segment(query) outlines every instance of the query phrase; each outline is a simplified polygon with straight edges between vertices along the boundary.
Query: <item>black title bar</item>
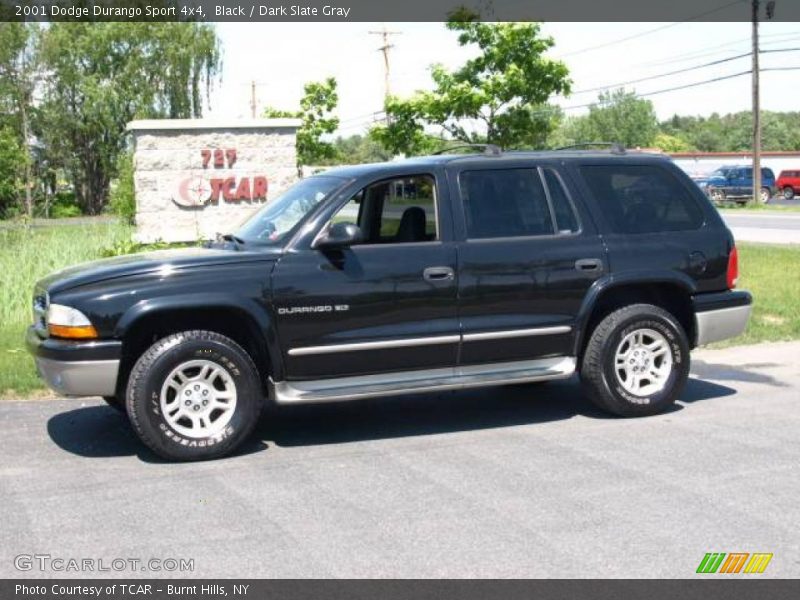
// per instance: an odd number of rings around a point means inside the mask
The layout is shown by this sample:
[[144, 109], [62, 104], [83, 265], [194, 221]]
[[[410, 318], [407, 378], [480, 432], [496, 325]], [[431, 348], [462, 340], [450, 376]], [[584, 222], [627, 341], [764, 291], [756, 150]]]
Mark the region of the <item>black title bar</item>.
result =
[[[473, 13], [483, 21], [638, 22], [646, 21], [667, 22], [693, 21], [702, 22], [742, 22], [752, 20], [752, 5], [750, 0], [452, 0], [302, 0], [298, 2], [235, 0], [155, 0], [151, 1], [129, 0], [61, 1], [0, 0], [0, 21], [146, 21], [271, 22], [305, 21], [352, 22], [383, 21], [387, 22], [444, 21], [455, 11]], [[786, 22], [800, 21], [800, 0], [778, 0], [771, 9], [771, 20]], [[767, 1], [762, 0], [759, 13], [760, 20], [767, 20]]]

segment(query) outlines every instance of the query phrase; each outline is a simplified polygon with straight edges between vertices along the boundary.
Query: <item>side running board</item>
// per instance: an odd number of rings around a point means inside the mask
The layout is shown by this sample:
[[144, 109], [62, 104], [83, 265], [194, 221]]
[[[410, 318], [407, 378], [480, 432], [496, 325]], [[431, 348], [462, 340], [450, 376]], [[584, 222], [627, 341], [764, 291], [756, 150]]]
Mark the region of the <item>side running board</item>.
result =
[[575, 372], [576, 362], [575, 357], [557, 357], [544, 359], [404, 372], [306, 381], [293, 381], [271, 382], [275, 401], [280, 404], [289, 404], [331, 402], [383, 396], [427, 392], [440, 390], [469, 388], [567, 378]]

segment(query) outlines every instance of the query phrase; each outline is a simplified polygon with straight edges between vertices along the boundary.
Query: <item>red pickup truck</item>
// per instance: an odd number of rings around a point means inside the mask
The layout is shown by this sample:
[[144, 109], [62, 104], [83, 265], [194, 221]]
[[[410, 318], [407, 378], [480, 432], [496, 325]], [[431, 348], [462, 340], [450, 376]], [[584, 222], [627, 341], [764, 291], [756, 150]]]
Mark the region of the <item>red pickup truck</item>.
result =
[[789, 200], [793, 198], [795, 194], [800, 194], [800, 169], [796, 170], [783, 170], [776, 181], [776, 186], [778, 190], [781, 190], [785, 199]]

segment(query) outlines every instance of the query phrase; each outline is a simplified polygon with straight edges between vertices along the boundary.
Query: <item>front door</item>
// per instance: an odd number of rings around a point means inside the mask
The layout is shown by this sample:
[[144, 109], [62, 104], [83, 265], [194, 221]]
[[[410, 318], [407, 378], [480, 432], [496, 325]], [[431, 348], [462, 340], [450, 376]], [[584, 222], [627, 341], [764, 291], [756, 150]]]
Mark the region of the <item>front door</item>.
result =
[[608, 269], [604, 249], [589, 216], [578, 212], [566, 188], [563, 176], [551, 167], [526, 166], [522, 168], [465, 169], [453, 176], [459, 180], [450, 182], [460, 190], [464, 239], [459, 245], [459, 306], [463, 337], [460, 363], [464, 365], [528, 360], [573, 354], [576, 318], [589, 286]]
[[363, 232], [364, 243], [339, 250], [297, 249], [280, 260], [273, 271], [273, 299], [287, 378], [291, 380], [319, 379], [421, 369], [452, 368], [456, 363], [459, 340], [456, 299], [456, 251], [453, 244], [446, 241], [451, 234], [438, 209], [438, 195], [441, 188], [433, 174], [420, 174], [380, 180], [363, 187], [336, 214], [329, 223], [345, 221], [357, 224]]

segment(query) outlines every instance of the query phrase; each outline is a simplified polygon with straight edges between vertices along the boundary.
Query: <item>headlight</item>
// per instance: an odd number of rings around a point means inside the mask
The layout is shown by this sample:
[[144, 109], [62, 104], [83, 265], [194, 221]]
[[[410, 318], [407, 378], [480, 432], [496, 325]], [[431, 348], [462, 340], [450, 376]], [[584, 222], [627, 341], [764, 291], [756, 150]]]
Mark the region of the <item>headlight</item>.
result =
[[50, 304], [47, 311], [47, 325], [49, 334], [56, 337], [76, 339], [90, 339], [98, 337], [97, 332], [87, 317], [75, 308], [57, 304]]

